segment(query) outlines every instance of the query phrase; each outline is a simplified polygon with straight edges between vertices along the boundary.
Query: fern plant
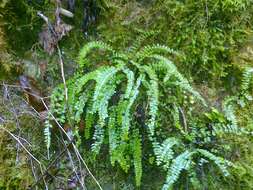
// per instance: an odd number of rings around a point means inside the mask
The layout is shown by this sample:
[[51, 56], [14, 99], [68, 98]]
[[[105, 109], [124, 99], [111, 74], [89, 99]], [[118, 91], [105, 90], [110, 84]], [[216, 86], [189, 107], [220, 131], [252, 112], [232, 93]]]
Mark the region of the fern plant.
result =
[[228, 122], [228, 123], [224, 125], [225, 124], [221, 125], [220, 123], [216, 123], [215, 127], [214, 125], [214, 130], [218, 133], [222, 134], [226, 134], [231, 133], [229, 134], [244, 135], [251, 135], [253, 134], [251, 131], [247, 131], [245, 128], [241, 128], [238, 126], [238, 122], [236, 114], [236, 110], [239, 107], [243, 108], [246, 104], [253, 100], [251, 90], [252, 84], [251, 86], [253, 75], [253, 68], [245, 68], [242, 74], [241, 83], [239, 90], [234, 96], [230, 96], [226, 98], [225, 99], [223, 103], [223, 111], [224, 115]]
[[[88, 140], [92, 142], [91, 149], [94, 155], [98, 155], [103, 145], [108, 144], [108, 149], [111, 163], [114, 167], [116, 163], [127, 173], [132, 165], [134, 169], [136, 183], [137, 187], [141, 185], [142, 171], [142, 158], [145, 144], [142, 143], [144, 139], [148, 139], [153, 148], [153, 152], [156, 158], [157, 165], [164, 169], [167, 173], [166, 181], [162, 189], [170, 189], [180, 176], [183, 170], [188, 170], [198, 157], [207, 157], [217, 165], [225, 175], [229, 174], [226, 168], [229, 164], [221, 158], [213, 154], [207, 150], [196, 147], [189, 147], [184, 141], [183, 130], [178, 130], [181, 124], [178, 110], [182, 102], [181, 100], [185, 93], [189, 94], [197, 100], [195, 101], [205, 106], [205, 101], [198, 92], [193, 89], [187, 79], [178, 71], [176, 65], [168, 58], [168, 54], [172, 56], [178, 54], [167, 46], [159, 45], [152, 45], [142, 46], [142, 40], [138, 40], [128, 51], [122, 52], [116, 52], [110, 45], [97, 41], [90, 42], [81, 49], [78, 59], [79, 67], [78, 73], [67, 82], [68, 92], [68, 102], [65, 102], [64, 95], [64, 89], [62, 85], [59, 86], [54, 90], [51, 101], [51, 111], [61, 124], [68, 123], [74, 123], [73, 130], [78, 130], [78, 123], [83, 119], [85, 123], [85, 133], [82, 140]], [[172, 116], [176, 127], [172, 128], [174, 137], [166, 133], [167, 123], [171, 121], [162, 122], [159, 116], [166, 117], [167, 113]], [[47, 127], [45, 131], [46, 139], [50, 141], [50, 128], [49, 121], [53, 118], [48, 118]], [[95, 55], [94, 50], [98, 50]], [[47, 142], [48, 148], [50, 143]]]

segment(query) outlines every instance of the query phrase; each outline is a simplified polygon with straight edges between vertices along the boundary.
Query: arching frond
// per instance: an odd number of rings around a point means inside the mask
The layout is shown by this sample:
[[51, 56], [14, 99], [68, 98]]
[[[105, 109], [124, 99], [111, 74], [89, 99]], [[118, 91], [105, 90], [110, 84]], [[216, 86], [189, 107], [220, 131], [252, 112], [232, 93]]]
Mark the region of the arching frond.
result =
[[128, 136], [130, 125], [131, 120], [130, 115], [131, 108], [138, 95], [139, 91], [139, 88], [144, 78], [143, 74], [142, 76], [141, 74], [137, 79], [136, 83], [132, 90], [130, 94], [130, 96], [128, 100], [123, 100], [119, 103], [119, 107], [120, 109], [118, 110], [119, 118], [118, 116], [119, 121], [122, 126], [122, 133], [121, 135], [122, 139], [127, 140], [128, 138]]
[[202, 149], [197, 149], [197, 151], [205, 157], [214, 162], [219, 168], [222, 172], [224, 176], [228, 176], [229, 174], [228, 170], [227, 169], [228, 166], [232, 166], [233, 165], [232, 163], [228, 161], [223, 158], [217, 156], [206, 150]]
[[168, 53], [175, 53], [175, 51], [168, 47], [164, 45], [156, 44], [158, 45], [149, 45], [144, 47], [138, 52], [136, 56], [136, 61], [137, 59], [139, 63], [140, 62], [146, 58], [151, 56], [155, 54]]
[[138, 37], [132, 46], [131, 45], [130, 52], [134, 54], [139, 48], [141, 48], [142, 43], [147, 39], [150, 37], [155, 35], [156, 33], [157, 35], [157, 31], [145, 31], [145, 32], [138, 36]]
[[187, 170], [189, 167], [191, 163], [191, 158], [194, 153], [195, 152], [191, 152], [187, 150], [186, 151], [177, 156], [173, 161], [171, 165], [169, 171], [168, 169], [166, 181], [162, 188], [162, 190], [167, 190], [172, 188], [172, 186], [176, 181], [179, 177], [179, 176], [183, 170]]
[[126, 75], [127, 77], [127, 85], [126, 90], [124, 96], [125, 99], [128, 99], [134, 86], [134, 77], [135, 79], [134, 74], [130, 69], [126, 68], [124, 68], [123, 71]]
[[158, 111], [159, 98], [158, 79], [155, 72], [149, 67], [145, 66], [143, 66], [143, 68], [147, 73], [150, 79], [150, 81], [151, 82], [147, 83], [147, 93], [149, 100], [148, 102], [149, 106], [149, 119], [147, 123], [148, 128], [149, 130], [150, 136], [154, 136], [155, 129], [156, 125], [156, 119]]
[[80, 52], [78, 58], [78, 63], [80, 67], [81, 68], [82, 68], [89, 65], [90, 64], [87, 58], [86, 59], [87, 55], [87, 54], [91, 52], [91, 50], [96, 49], [100, 49], [105, 50], [111, 52], [113, 52], [113, 49], [107, 44], [103, 42], [97, 41], [93, 41], [88, 43], [80, 50]]
[[178, 139], [171, 137], [172, 138], [167, 138], [160, 146], [156, 146], [154, 149], [154, 152], [156, 156], [156, 161], [158, 166], [163, 164], [164, 168], [167, 169], [168, 169], [170, 165], [172, 160], [173, 160], [174, 156], [173, 146], [178, 145], [179, 143]]
[[107, 106], [108, 108], [109, 101], [115, 92], [117, 79], [116, 74], [119, 71], [123, 68], [123, 65], [119, 65], [116, 67], [110, 67], [101, 72], [97, 74], [96, 80], [96, 84], [94, 93], [93, 98], [93, 103], [92, 112], [94, 113], [98, 112], [99, 113], [100, 121], [103, 123], [108, 116]]

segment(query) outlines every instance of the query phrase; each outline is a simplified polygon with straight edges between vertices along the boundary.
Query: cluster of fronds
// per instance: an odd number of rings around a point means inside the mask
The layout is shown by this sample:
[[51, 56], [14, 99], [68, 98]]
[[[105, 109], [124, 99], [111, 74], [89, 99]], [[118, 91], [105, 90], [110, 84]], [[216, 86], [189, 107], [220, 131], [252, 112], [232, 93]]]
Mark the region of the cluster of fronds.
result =
[[238, 121], [236, 115], [236, 110], [237, 106], [244, 107], [248, 102], [253, 100], [251, 93], [250, 93], [252, 85], [251, 84], [253, 76], [253, 68], [247, 68], [243, 70], [242, 76], [241, 83], [239, 91], [236, 95], [226, 98], [224, 102], [223, 103], [223, 111], [229, 123], [225, 127], [220, 125], [216, 127], [215, 126], [215, 130], [221, 133], [230, 133], [240, 135], [244, 134], [245, 135], [252, 135], [252, 132], [246, 130], [246, 129], [238, 127]]
[[[134, 167], [136, 183], [137, 187], [141, 185], [142, 172], [143, 140], [147, 137], [152, 145], [157, 165], [162, 166], [167, 173], [167, 178], [163, 188], [164, 190], [172, 187], [179, 177], [183, 170], [188, 170], [193, 163], [193, 160], [199, 157], [205, 157], [214, 162], [226, 176], [228, 172], [226, 168], [230, 163], [216, 156], [207, 150], [196, 148], [187, 148], [181, 140], [181, 136], [169, 137], [162, 142], [157, 130], [164, 127], [159, 121], [158, 115], [167, 115], [160, 110], [161, 105], [162, 107], [161, 97], [165, 95], [177, 96], [177, 94], [189, 93], [198, 101], [205, 106], [205, 101], [198, 92], [193, 89], [187, 79], [182, 76], [172, 61], [167, 58], [167, 54], [176, 54], [172, 49], [162, 45], [155, 45], [140, 47], [141, 41], [126, 53], [118, 53], [109, 45], [102, 42], [95, 41], [87, 44], [81, 49], [78, 61], [80, 68], [78, 73], [71, 79], [67, 82], [68, 92], [68, 101], [65, 103], [64, 94], [64, 89], [62, 85], [55, 89], [52, 96], [51, 111], [60, 124], [69, 123], [73, 123], [77, 126], [83, 119], [85, 124], [85, 130], [84, 138], [92, 142], [91, 149], [95, 156], [100, 152], [102, 145], [108, 142], [110, 159], [113, 166], [118, 163], [125, 172], [128, 172], [130, 167]], [[174, 116], [175, 124], [180, 125], [179, 119], [178, 104], [174, 101], [171, 105], [175, 109], [164, 108]], [[49, 149], [50, 141], [50, 124], [46, 129], [47, 143]], [[99, 49], [94, 59], [91, 53], [97, 49]], [[96, 62], [103, 62], [104, 64], [96, 64]], [[74, 125], [72, 130], [78, 130]], [[184, 147], [183, 151], [178, 151], [181, 148]], [[177, 152], [173, 149], [177, 148]]]
[[223, 100], [222, 113], [217, 110], [213, 108], [210, 112], [205, 114], [206, 116], [210, 121], [210, 123], [209, 123], [212, 127], [212, 135], [216, 136], [216, 135], [220, 136], [229, 134], [236, 135], [241, 135], [252, 136], [253, 132], [246, 129], [246, 128], [239, 126], [238, 121], [237, 114], [236, 112], [238, 108], [242, 108], [246, 106], [249, 102], [253, 100], [251, 91], [252, 85], [253, 69], [251, 68], [245, 68], [242, 74], [241, 83], [241, 84], [238, 91], [235, 95], [226, 97], [224, 101]]

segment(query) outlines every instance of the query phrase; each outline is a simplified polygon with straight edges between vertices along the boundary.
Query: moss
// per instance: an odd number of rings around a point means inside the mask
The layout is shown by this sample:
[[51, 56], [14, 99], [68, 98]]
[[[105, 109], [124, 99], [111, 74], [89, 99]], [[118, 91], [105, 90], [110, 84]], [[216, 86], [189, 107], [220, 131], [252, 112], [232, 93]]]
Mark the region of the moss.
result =
[[[12, 189], [21, 190], [28, 189], [29, 186], [34, 183], [34, 177], [31, 168], [31, 159], [27, 152], [18, 144], [16, 140], [12, 138], [10, 134], [1, 128], [3, 127], [11, 133], [15, 135], [18, 135], [24, 139], [32, 145], [30, 147], [24, 140], [20, 140], [32, 154], [38, 157], [38, 154], [43, 154], [43, 145], [42, 147], [44, 141], [41, 128], [39, 128], [40, 123], [38, 121], [34, 116], [30, 114], [29, 109], [18, 95], [18, 92], [14, 91], [9, 88], [9, 99], [4, 98], [3, 94], [0, 92], [0, 114], [1, 118], [0, 123], [0, 187], [1, 190], [14, 190]], [[33, 164], [35, 167], [34, 171], [37, 173], [41, 172], [34, 161]], [[17, 114], [15, 117], [14, 113]]]
[[7, 79], [5, 78], [10, 78], [10, 75], [14, 76], [16, 72], [17, 73], [19, 69], [19, 67], [15, 61], [13, 60], [13, 56], [9, 53], [8, 49], [7, 38], [2, 25], [5, 23], [3, 21], [0, 17], [0, 80]]
[[[12, 190], [13, 189], [27, 189], [33, 180], [33, 178], [30, 167], [29, 162], [29, 161], [25, 152], [23, 151], [19, 151], [19, 159], [18, 163], [16, 163], [17, 153], [15, 142], [9, 135], [2, 130], [0, 130], [0, 140], [1, 138], [0, 147], [0, 153], [1, 151], [0, 158], [0, 189]], [[15, 129], [14, 125], [10, 124], [10, 125], [3, 126], [9, 129], [12, 133]]]
[[1, 9], [3, 19], [5, 23], [4, 28], [5, 26], [5, 32], [8, 33], [8, 37], [6, 39], [10, 47], [15, 53], [17, 55], [23, 55], [25, 51], [31, 48], [34, 43], [37, 42], [39, 32], [43, 22], [37, 15], [37, 11], [40, 9], [41, 11], [45, 10], [43, 9], [44, 4], [37, 1], [32, 2], [34, 3], [29, 3], [29, 1], [21, 0], [16, 1], [14, 0], [9, 0], [3, 9]]
[[117, 1], [111, 0], [109, 4], [110, 6], [110, 11], [105, 13], [99, 24], [98, 29], [100, 37], [108, 41], [112, 42], [114, 46], [128, 48], [129, 44], [129, 40], [135, 40], [137, 35], [136, 31], [158, 31], [157, 35], [153, 36], [153, 41], [159, 42], [167, 45], [181, 52], [180, 62], [179, 66], [182, 71], [199, 83], [207, 82], [210, 84], [214, 82], [220, 83], [220, 79], [227, 75], [230, 64], [233, 56], [240, 48], [247, 39], [252, 31], [251, 27], [252, 21], [252, 4], [248, 1], [240, 0], [240, 3], [233, 1], [204, 1], [200, 0], [196, 1], [172, 1], [166, 0], [148, 1]]

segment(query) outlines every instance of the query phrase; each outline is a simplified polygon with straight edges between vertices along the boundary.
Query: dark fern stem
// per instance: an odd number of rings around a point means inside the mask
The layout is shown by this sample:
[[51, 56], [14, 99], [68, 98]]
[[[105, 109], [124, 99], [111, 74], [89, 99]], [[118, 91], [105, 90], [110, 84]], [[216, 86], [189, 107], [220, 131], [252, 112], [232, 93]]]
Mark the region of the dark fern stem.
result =
[[91, 25], [95, 23], [97, 21], [97, 17], [98, 17], [100, 11], [98, 6], [96, 0], [83, 0], [83, 2], [84, 10], [83, 8], [84, 15], [82, 27], [82, 29], [86, 37], [88, 35], [90, 30], [89, 30]]
[[75, 0], [68, 0], [68, 10], [70, 10], [73, 14], [75, 10]]
[[138, 104], [137, 106], [134, 114], [136, 118], [137, 123], [138, 123], [143, 127], [145, 127], [145, 121], [146, 119], [144, 106], [142, 104]]

